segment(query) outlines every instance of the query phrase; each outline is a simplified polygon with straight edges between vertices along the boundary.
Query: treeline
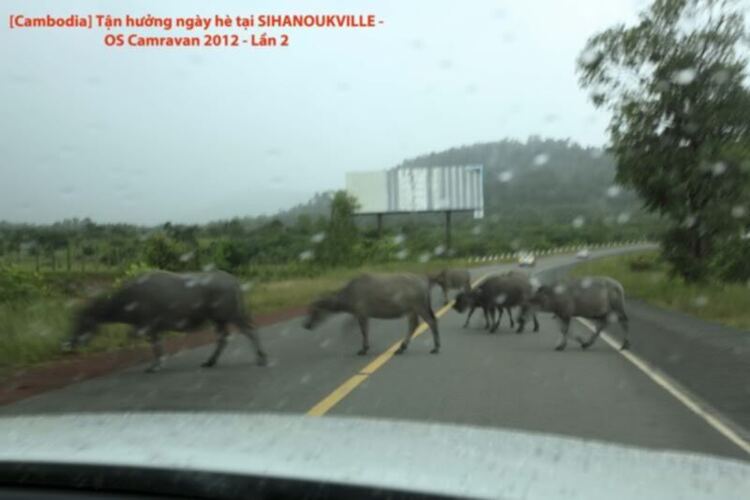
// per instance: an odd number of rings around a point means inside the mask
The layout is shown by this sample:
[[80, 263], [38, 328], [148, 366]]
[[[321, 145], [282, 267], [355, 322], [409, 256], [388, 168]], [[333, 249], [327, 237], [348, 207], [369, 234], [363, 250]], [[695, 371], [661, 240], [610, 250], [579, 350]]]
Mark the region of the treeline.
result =
[[72, 219], [49, 225], [0, 224], [0, 253], [5, 263], [13, 263], [37, 269], [72, 270], [122, 269], [136, 264], [175, 270], [215, 267], [249, 275], [262, 273], [264, 269], [286, 267], [290, 273], [300, 274], [322, 266], [349, 266], [400, 259], [428, 259], [450, 254], [457, 257], [482, 255], [526, 249], [544, 249], [572, 243], [596, 243], [623, 239], [654, 238], [659, 231], [658, 219], [643, 213], [633, 195], [615, 186], [613, 160], [596, 149], [584, 148], [571, 142], [532, 138], [525, 142], [505, 141], [461, 147], [408, 160], [401, 165], [485, 164], [485, 219], [476, 220], [469, 214], [454, 214], [451, 249], [445, 249], [444, 216], [386, 216], [384, 232], [377, 234], [374, 218], [352, 216], [355, 202], [342, 193], [318, 193], [307, 203], [279, 213], [276, 217], [245, 217], [199, 225], [171, 224], [149, 227], [121, 224], [99, 224], [89, 219]]

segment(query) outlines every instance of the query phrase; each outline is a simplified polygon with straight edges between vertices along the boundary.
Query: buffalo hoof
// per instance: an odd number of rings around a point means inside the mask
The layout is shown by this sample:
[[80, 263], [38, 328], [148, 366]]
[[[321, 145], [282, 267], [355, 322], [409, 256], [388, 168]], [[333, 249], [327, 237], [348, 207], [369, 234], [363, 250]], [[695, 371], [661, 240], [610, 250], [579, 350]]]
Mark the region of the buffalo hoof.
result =
[[566, 345], [564, 344], [559, 344], [561, 345], [557, 345], [554, 350], [557, 351], [563, 351], [565, 349]]
[[440, 348], [439, 347], [435, 347], [429, 352], [432, 354], [438, 354], [440, 350]]
[[264, 354], [263, 356], [259, 356], [257, 360], [257, 365], [260, 366], [267, 366], [268, 364], [268, 360], [266, 356]]
[[366, 355], [368, 351], [368, 349], [364, 348], [362, 349], [360, 349], [357, 353], [357, 355], [362, 356]]
[[620, 349], [621, 350], [625, 350], [629, 349], [630, 345], [630, 344], [629, 340], [625, 339]]
[[395, 355], [399, 355], [404, 353], [406, 349], [406, 346], [402, 344], [401, 344], [399, 348], [394, 352]]
[[580, 345], [582, 350], [587, 350], [592, 344], [591, 342], [587, 341], [579, 340]]
[[209, 368], [214, 367], [216, 363], [215, 361], [210, 361], [210, 360], [201, 364], [201, 367], [205, 368]]

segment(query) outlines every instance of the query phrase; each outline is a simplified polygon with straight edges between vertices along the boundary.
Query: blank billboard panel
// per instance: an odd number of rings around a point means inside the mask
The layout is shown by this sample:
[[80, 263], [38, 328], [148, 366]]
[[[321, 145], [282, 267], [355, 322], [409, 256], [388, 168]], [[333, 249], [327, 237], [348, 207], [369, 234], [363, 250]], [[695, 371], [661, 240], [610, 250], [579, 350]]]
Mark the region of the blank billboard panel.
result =
[[476, 218], [483, 218], [483, 169], [481, 165], [465, 165], [461, 166], [397, 168], [385, 171], [346, 173], [346, 190], [358, 199], [361, 206], [357, 213], [432, 212], [430, 211], [473, 210]]

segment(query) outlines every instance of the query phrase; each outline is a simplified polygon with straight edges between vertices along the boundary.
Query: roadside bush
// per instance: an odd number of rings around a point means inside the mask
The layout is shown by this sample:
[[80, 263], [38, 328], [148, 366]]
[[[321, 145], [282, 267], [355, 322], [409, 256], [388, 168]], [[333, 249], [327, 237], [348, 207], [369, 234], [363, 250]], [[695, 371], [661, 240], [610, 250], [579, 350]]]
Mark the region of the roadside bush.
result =
[[147, 272], [154, 270], [151, 266], [143, 262], [138, 262], [129, 265], [123, 274], [114, 281], [114, 287], [119, 287], [125, 282], [129, 280], [137, 277]]
[[713, 262], [714, 272], [721, 281], [746, 283], [750, 278], [750, 241], [735, 238], [731, 240], [724, 242], [718, 250]]
[[188, 252], [184, 246], [162, 234], [158, 234], [148, 239], [145, 244], [143, 252], [143, 257], [146, 264], [155, 268], [170, 271], [179, 271], [184, 269], [186, 265], [182, 258]]
[[41, 274], [33, 271], [24, 270], [14, 266], [0, 265], [0, 302], [4, 303], [9, 302], [26, 302], [38, 299], [48, 295], [50, 291]]
[[216, 242], [213, 246], [213, 250], [212, 254], [213, 260], [213, 264], [219, 269], [232, 273], [237, 272], [241, 266], [245, 264], [248, 260], [247, 251], [238, 241], [227, 239]]
[[628, 266], [631, 271], [636, 272], [640, 272], [653, 271], [659, 269], [659, 261], [657, 255], [644, 254], [642, 255], [638, 255], [629, 259], [628, 260]]

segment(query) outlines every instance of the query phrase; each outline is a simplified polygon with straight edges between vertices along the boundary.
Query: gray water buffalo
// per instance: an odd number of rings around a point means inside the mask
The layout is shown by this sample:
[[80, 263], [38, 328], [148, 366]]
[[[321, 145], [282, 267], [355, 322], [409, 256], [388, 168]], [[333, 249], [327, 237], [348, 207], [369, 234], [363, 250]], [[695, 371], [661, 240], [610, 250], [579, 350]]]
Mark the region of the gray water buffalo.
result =
[[154, 360], [147, 371], [154, 372], [161, 368], [164, 356], [161, 335], [165, 331], [192, 331], [208, 322], [215, 324], [218, 337], [215, 349], [202, 366], [211, 367], [215, 365], [227, 342], [228, 326], [234, 326], [251, 341], [255, 349], [259, 365], [265, 364], [267, 358], [262, 348], [250, 315], [244, 304], [240, 282], [233, 276], [224, 272], [176, 273], [156, 271], [147, 273], [126, 283], [109, 295], [92, 300], [77, 313], [71, 338], [63, 347], [67, 350], [72, 350], [88, 342], [100, 324], [113, 323], [123, 323], [133, 326], [132, 336], [147, 336], [152, 346]]
[[444, 297], [444, 303], [448, 304], [448, 290], [457, 289], [468, 293], [471, 289], [471, 279], [469, 271], [462, 269], [444, 269], [443, 271], [428, 275], [428, 279], [430, 288], [435, 285], [438, 285], [442, 290]]
[[365, 274], [355, 278], [338, 291], [320, 298], [310, 305], [308, 316], [304, 323], [305, 328], [312, 329], [321, 323], [329, 314], [343, 312], [352, 314], [359, 324], [363, 340], [362, 347], [357, 355], [365, 355], [369, 349], [369, 318], [384, 319], [393, 319], [407, 316], [409, 321], [409, 330], [395, 354], [401, 354], [406, 350], [417, 326], [419, 318], [425, 321], [432, 332], [434, 345], [431, 353], [438, 353], [440, 349], [440, 341], [436, 316], [432, 310], [427, 280], [423, 277], [412, 274]]
[[608, 277], [586, 277], [579, 279], [572, 279], [559, 282], [553, 285], [544, 285], [539, 288], [531, 300], [533, 307], [552, 313], [560, 319], [562, 339], [555, 349], [562, 350], [566, 347], [570, 322], [573, 317], [581, 317], [593, 320], [596, 324], [596, 329], [589, 339], [577, 338], [582, 348], [586, 349], [592, 345], [608, 322], [619, 322], [624, 331], [625, 336], [621, 349], [629, 348], [628, 331], [628, 318], [625, 312], [624, 303], [625, 299], [623, 286], [617, 281]]
[[[518, 319], [517, 333], [524, 331], [526, 319], [530, 311], [530, 302], [533, 292], [532, 286], [528, 276], [520, 271], [511, 271], [503, 274], [490, 276], [474, 289], [469, 292], [463, 292], [458, 295], [453, 306], [455, 310], [461, 313], [470, 307], [471, 308], [464, 327], [468, 322], [474, 309], [478, 307], [482, 307], [485, 317], [486, 327], [491, 333], [498, 330], [504, 309], [508, 312], [513, 327], [512, 308], [517, 307], [521, 309]], [[538, 331], [539, 327], [536, 315], [531, 312], [534, 325], [534, 332]], [[495, 323], [495, 315], [497, 311], [497, 320]]]

